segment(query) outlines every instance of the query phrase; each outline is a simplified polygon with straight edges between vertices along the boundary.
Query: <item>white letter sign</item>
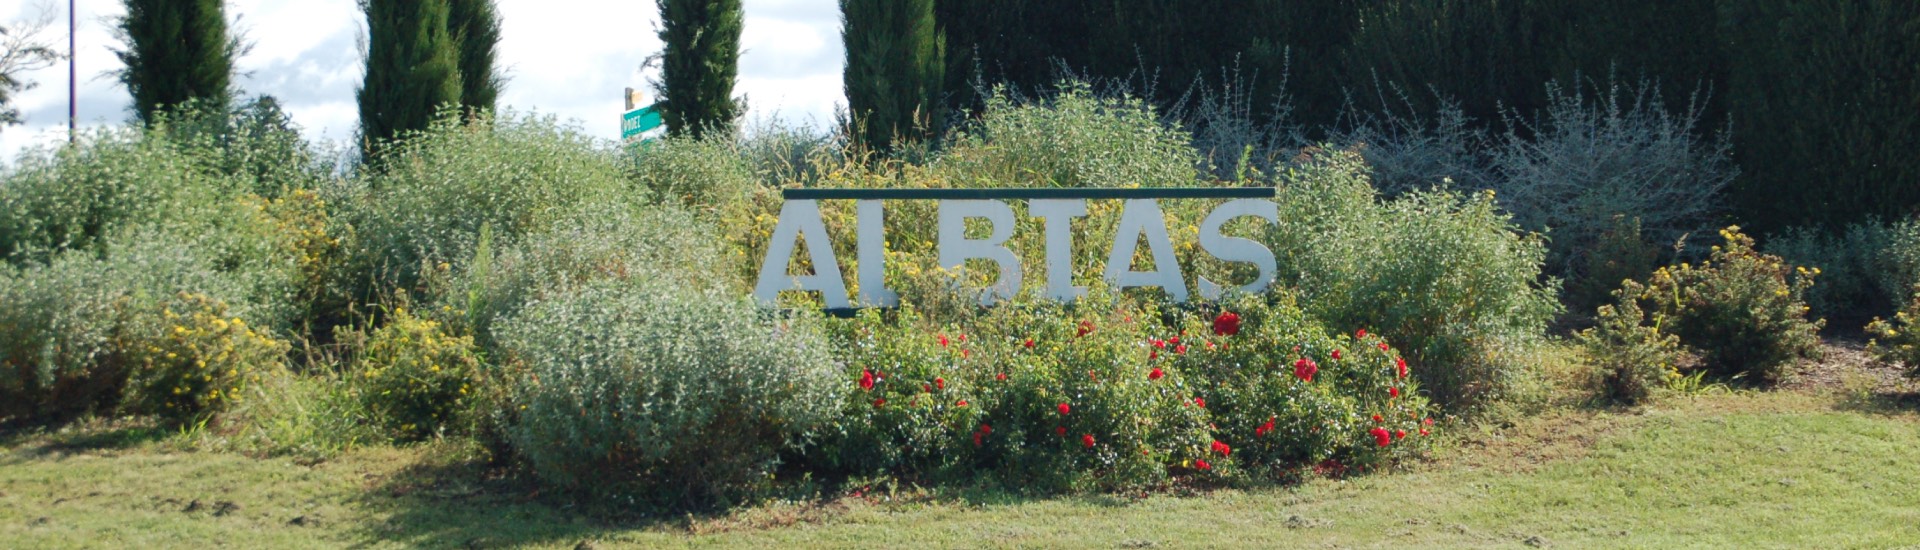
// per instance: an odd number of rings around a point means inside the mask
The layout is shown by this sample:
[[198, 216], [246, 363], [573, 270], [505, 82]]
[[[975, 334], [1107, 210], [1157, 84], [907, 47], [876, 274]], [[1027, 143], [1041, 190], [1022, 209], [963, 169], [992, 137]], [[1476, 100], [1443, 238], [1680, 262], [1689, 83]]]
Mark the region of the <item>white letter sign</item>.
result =
[[[938, 210], [938, 262], [942, 267], [961, 272], [967, 259], [987, 259], [999, 265], [998, 281], [980, 298], [983, 305], [991, 305], [1001, 299], [1011, 299], [1018, 294], [1022, 281], [1022, 272], [1019, 258], [1004, 245], [1012, 235], [1015, 219], [1011, 208], [1003, 202], [990, 200], [953, 200], [940, 202]], [[965, 220], [969, 218], [985, 219], [991, 224], [990, 235], [982, 240], [965, 238]]]
[[[847, 291], [816, 202], [811, 200], [790, 200], [785, 202], [770, 241], [767, 253], [763, 260], [755, 290], [755, 298], [766, 306], [776, 306], [779, 292], [788, 290], [820, 291], [826, 308], [849, 308]], [[790, 275], [786, 269], [800, 238], [805, 238], [814, 274], [805, 276]]]
[[[1132, 199], [1126, 200], [1105, 271], [1106, 277], [1117, 290], [1133, 287], [1161, 286], [1174, 302], [1183, 302], [1188, 299], [1187, 288], [1175, 257], [1163, 214], [1153, 199]], [[1155, 267], [1154, 271], [1144, 272], [1132, 271], [1132, 260], [1141, 234], [1146, 235], [1151, 259]]]
[[[1249, 239], [1224, 236], [1220, 231], [1222, 225], [1236, 218], [1248, 216], [1258, 217], [1272, 223], [1278, 223], [1277, 206], [1272, 201], [1251, 199], [1239, 199], [1220, 205], [1203, 220], [1199, 233], [1199, 243], [1202, 248], [1217, 259], [1232, 262], [1245, 262], [1254, 264], [1259, 272], [1252, 282], [1239, 288], [1243, 292], [1256, 293], [1265, 290], [1272, 280], [1276, 270], [1276, 260], [1271, 250], [1260, 243]], [[1225, 291], [1223, 287], [1202, 276], [1197, 278], [1197, 287], [1202, 298], [1206, 300], [1218, 300]]]

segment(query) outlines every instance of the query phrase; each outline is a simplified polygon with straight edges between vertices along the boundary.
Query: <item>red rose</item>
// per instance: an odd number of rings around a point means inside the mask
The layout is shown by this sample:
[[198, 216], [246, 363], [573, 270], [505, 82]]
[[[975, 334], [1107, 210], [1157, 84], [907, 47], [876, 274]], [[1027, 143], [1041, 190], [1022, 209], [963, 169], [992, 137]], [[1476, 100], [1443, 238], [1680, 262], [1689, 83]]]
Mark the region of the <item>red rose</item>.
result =
[[1383, 416], [1376, 414], [1371, 417], [1373, 422], [1378, 423], [1383, 423]]
[[1192, 400], [1198, 407], [1202, 408], [1206, 408], [1206, 403], [1204, 399], [1200, 397], [1196, 397]]
[[1000, 381], [1004, 381], [1007, 379], [1007, 375], [1004, 373], [997, 373], [996, 376], [996, 380]]
[[923, 391], [930, 394], [933, 388], [930, 384], [923, 384]]
[[1340, 350], [1336, 349], [1331, 352], [1331, 358], [1334, 360], [1338, 360], [1342, 359], [1342, 355]]
[[961, 356], [962, 358], [966, 358], [970, 357], [970, 350], [965, 349], [961, 349]]
[[1150, 354], [1149, 359], [1152, 360], [1157, 359], [1158, 355], [1157, 349], [1156, 351], [1155, 351], [1150, 352]]
[[948, 338], [945, 334], [941, 334], [937, 336], [937, 341], [939, 345], [944, 347], [948, 346], [949, 342]]
[[1318, 369], [1317, 364], [1311, 360], [1306, 358], [1300, 358], [1294, 365], [1294, 373], [1296, 377], [1307, 383], [1311, 383]]
[[1408, 368], [1404, 358], [1396, 357], [1396, 366], [1399, 379], [1400, 378], [1405, 378], [1408, 373]]
[[1363, 339], [1367, 337], [1368, 332], [1364, 329], [1357, 330], [1355, 338], [1358, 339]]
[[1382, 342], [1378, 344], [1378, 348], [1382, 351], [1389, 351], [1389, 346], [1386, 342]]
[[1396, 440], [1400, 439], [1404, 439], [1406, 436], [1406, 432], [1403, 430], [1395, 430], [1394, 437]]
[[1223, 336], [1232, 336], [1237, 334], [1240, 329], [1241, 320], [1238, 315], [1230, 311], [1220, 313], [1213, 322], [1213, 330], [1216, 335]]
[[1163, 377], [1164, 373], [1160, 367], [1154, 367], [1148, 374], [1149, 380], [1157, 380]]
[[1057, 407], [1059, 414], [1064, 416], [1070, 414], [1071, 408], [1068, 403], [1060, 403]]
[[1185, 344], [1180, 344], [1175, 346], [1174, 350], [1176, 354], [1184, 354], [1188, 348]]
[[1067, 432], [1066, 428], [1064, 426], [1056, 427], [1056, 432], [1058, 435], [1063, 437], [1066, 436]]
[[1432, 426], [1434, 423], [1433, 419], [1429, 418], [1425, 418], [1422, 423], [1427, 426]]
[[1168, 341], [1157, 339], [1150, 339], [1150, 344], [1154, 346], [1157, 349], [1165, 349]]
[[875, 400], [873, 404], [875, 408], [880, 408], [884, 406], [886, 401], [883, 397]]
[[1396, 387], [1390, 387], [1389, 390], [1390, 397], [1396, 398], [1400, 396], [1400, 390]]
[[967, 336], [964, 334], [960, 334], [958, 337], [958, 341], [964, 344], [967, 340]]
[[983, 434], [979, 432], [973, 433], [972, 439], [976, 447], [982, 446], [982, 442]]
[[1211, 465], [1203, 459], [1195, 460], [1195, 468], [1199, 470], [1211, 470]]
[[1418, 433], [1422, 436], [1426, 436], [1430, 435], [1429, 429], [1425, 428], [1421, 428]]
[[963, 399], [963, 400], [958, 401], [956, 405], [959, 407], [966, 407], [969, 405], [968, 401], [967, 401]]
[[1093, 332], [1095, 328], [1094, 324], [1089, 320], [1084, 320], [1080, 322], [1076, 335], [1078, 337], [1082, 337]]
[[1217, 440], [1212, 443], [1211, 448], [1213, 451], [1225, 456], [1230, 456], [1231, 448], [1226, 444]]
[[1274, 431], [1274, 418], [1270, 417], [1270, 419], [1262, 425], [1256, 428], [1256, 436], [1263, 436]]
[[863, 374], [858, 383], [863, 390], [871, 391], [875, 384], [875, 377], [871, 370], [863, 370]]
[[937, 377], [934, 382], [936, 389], [944, 389], [944, 378]]
[[1083, 445], [1087, 448], [1093, 448], [1096, 442], [1094, 437], [1090, 434], [1083, 434], [1082, 441]]
[[1025, 339], [1024, 346], [1026, 348], [1031, 349], [1035, 347], [1035, 341], [1031, 338]]
[[990, 426], [984, 424], [980, 427], [979, 432], [986, 434], [991, 434], [992, 430]]
[[1374, 427], [1369, 433], [1374, 436], [1378, 446], [1385, 447], [1392, 443], [1392, 434], [1385, 429], [1380, 427]]
[[1169, 344], [1179, 345], [1180, 341], [1180, 338], [1176, 336], [1168, 339]]

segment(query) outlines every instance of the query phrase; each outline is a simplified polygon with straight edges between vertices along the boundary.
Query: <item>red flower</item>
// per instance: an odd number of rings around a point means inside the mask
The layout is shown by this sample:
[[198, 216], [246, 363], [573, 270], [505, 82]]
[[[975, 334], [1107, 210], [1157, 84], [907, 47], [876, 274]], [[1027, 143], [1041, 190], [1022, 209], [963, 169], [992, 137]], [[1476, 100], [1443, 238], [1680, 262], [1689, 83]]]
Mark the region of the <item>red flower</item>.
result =
[[1211, 448], [1213, 451], [1225, 456], [1230, 456], [1231, 448], [1226, 444], [1217, 440], [1212, 443]]
[[1382, 423], [1383, 419], [1381, 415], [1376, 414], [1371, 417], [1373, 422], [1378, 423]]
[[1406, 378], [1408, 371], [1407, 363], [1405, 362], [1404, 358], [1396, 357], [1396, 366], [1399, 379], [1400, 378]]
[[967, 336], [964, 334], [960, 334], [958, 337], [958, 341], [964, 344], [967, 340]]
[[1009, 377], [1004, 373], [997, 373], [996, 376], [996, 380], [1001, 381], [1005, 381]]
[[1406, 436], [1406, 432], [1403, 430], [1395, 430], [1394, 437], [1396, 440], [1400, 439], [1404, 439]]
[[1389, 346], [1386, 342], [1382, 342], [1378, 344], [1378, 348], [1382, 351], [1389, 351]]
[[1369, 333], [1364, 329], [1357, 330], [1355, 338], [1358, 339], [1364, 339]]
[[944, 389], [944, 378], [937, 377], [934, 382], [936, 389]]
[[970, 356], [970, 350], [965, 349], [961, 349], [961, 356], [962, 358], [966, 358]]
[[1430, 435], [1429, 429], [1425, 428], [1421, 428], [1418, 433], [1422, 436], [1426, 436]]
[[1083, 434], [1082, 441], [1083, 445], [1087, 448], [1093, 448], [1096, 443], [1094, 436], [1090, 434]]
[[1082, 337], [1093, 332], [1095, 329], [1095, 325], [1089, 320], [1084, 320], [1080, 322], [1077, 330], [1076, 337]]
[[1180, 342], [1180, 338], [1176, 336], [1169, 338], [1168, 343], [1171, 344], [1178, 345]]
[[1317, 364], [1311, 360], [1306, 358], [1300, 358], [1294, 365], [1294, 373], [1296, 377], [1307, 383], [1311, 383], [1318, 369]]
[[933, 389], [931, 385], [929, 384], [923, 384], [923, 391], [930, 394]]
[[1221, 336], [1232, 336], [1237, 334], [1240, 330], [1241, 320], [1238, 315], [1230, 311], [1227, 311], [1222, 313], [1214, 319], [1212, 328], [1215, 334]]
[[1188, 348], [1185, 344], [1180, 344], [1175, 346], [1174, 350], [1176, 354], [1184, 354]]
[[1150, 339], [1150, 343], [1157, 349], [1165, 349], [1168, 341], [1157, 339]]
[[1195, 468], [1199, 470], [1210, 470], [1211, 466], [1208, 462], [1203, 459], [1195, 460]]
[[969, 405], [968, 401], [967, 401], [963, 399], [959, 401], [955, 404], [959, 407], [966, 407]]
[[1376, 427], [1368, 432], [1374, 437], [1378, 446], [1385, 447], [1392, 443], [1392, 434], [1382, 427]]
[[1158, 355], [1157, 349], [1156, 351], [1155, 351], [1150, 352], [1149, 360], [1157, 359]]
[[1201, 408], [1206, 408], [1206, 403], [1204, 399], [1200, 397], [1194, 397], [1193, 401], [1195, 405]]
[[1031, 349], [1035, 347], [1035, 341], [1031, 338], [1025, 339], [1024, 346], [1026, 348]]
[[1336, 349], [1331, 352], [1331, 358], [1334, 360], [1338, 360], [1342, 359], [1342, 354], [1340, 350]]
[[1086, 371], [1089, 376], [1090, 380], [1097, 382], [1098, 380], [1096, 372], [1092, 370]]
[[976, 447], [982, 446], [982, 439], [984, 434], [980, 432], [973, 433], [972, 439]]
[[1059, 414], [1064, 416], [1070, 414], [1071, 408], [1068, 403], [1060, 403], [1057, 407]]
[[1058, 435], [1063, 437], [1067, 435], [1067, 431], [1064, 426], [1056, 427], [1056, 432]]
[[980, 427], [979, 432], [985, 434], [991, 434], [992, 430], [990, 426], [984, 424]]
[[1427, 426], [1432, 426], [1434, 423], [1433, 419], [1429, 418], [1425, 418], [1422, 423]]
[[1148, 374], [1149, 380], [1157, 380], [1163, 377], [1164, 373], [1160, 367], [1154, 367]]
[[858, 383], [863, 390], [871, 391], [875, 384], [875, 377], [871, 370], [863, 370], [863, 374]]
[[1396, 387], [1390, 387], [1389, 390], [1390, 397], [1396, 398], [1400, 396], [1400, 390]]
[[949, 340], [947, 336], [943, 334], [937, 335], [937, 341], [939, 345], [943, 347], [948, 346]]
[[875, 408], [879, 408], [884, 407], [886, 401], [883, 397], [875, 400], [873, 404]]
[[1270, 417], [1270, 419], [1262, 425], [1256, 428], [1256, 436], [1263, 436], [1274, 431], [1274, 418]]

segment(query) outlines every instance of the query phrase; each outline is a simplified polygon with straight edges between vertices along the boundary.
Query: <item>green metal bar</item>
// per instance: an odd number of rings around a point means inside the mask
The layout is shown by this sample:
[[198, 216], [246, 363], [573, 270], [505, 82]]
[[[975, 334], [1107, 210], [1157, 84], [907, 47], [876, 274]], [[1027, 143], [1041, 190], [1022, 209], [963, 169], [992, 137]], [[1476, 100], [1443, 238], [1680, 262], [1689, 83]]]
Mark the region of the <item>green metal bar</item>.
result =
[[785, 200], [1009, 200], [1032, 199], [1213, 199], [1268, 198], [1276, 196], [1276, 189], [1271, 187], [1183, 187], [1179, 188], [1012, 188], [990, 189], [855, 189], [833, 188], [792, 188], [781, 190]]

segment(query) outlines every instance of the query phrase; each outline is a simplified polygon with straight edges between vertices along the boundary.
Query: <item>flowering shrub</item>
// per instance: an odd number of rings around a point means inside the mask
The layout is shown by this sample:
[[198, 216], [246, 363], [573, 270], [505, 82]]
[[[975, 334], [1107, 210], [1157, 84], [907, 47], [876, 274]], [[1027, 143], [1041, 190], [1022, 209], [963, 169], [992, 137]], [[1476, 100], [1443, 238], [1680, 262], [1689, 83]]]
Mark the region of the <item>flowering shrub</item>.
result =
[[840, 323], [846, 367], [842, 380], [845, 397], [835, 438], [828, 443], [826, 462], [854, 473], [890, 473], [918, 477], [950, 474], [948, 470], [963, 465], [968, 443], [983, 444], [993, 429], [980, 422], [978, 412], [991, 404], [981, 400], [978, 384], [993, 380], [976, 374], [990, 367], [973, 355], [983, 344], [962, 331], [924, 330], [929, 325], [914, 309], [904, 308], [894, 313], [895, 322], [887, 322], [877, 310], [865, 310], [858, 319]]
[[242, 399], [243, 388], [256, 378], [260, 370], [279, 366], [289, 348], [288, 344], [256, 331], [240, 318], [231, 316], [225, 303], [202, 294], [181, 293], [162, 313], [164, 322], [158, 336], [124, 344], [133, 350], [127, 403], [133, 410], [180, 421], [219, 411]]
[[1789, 268], [1782, 259], [1753, 250], [1753, 240], [1740, 232], [1737, 226], [1720, 231], [1725, 245], [1714, 247], [1711, 258], [1698, 267], [1686, 263], [1657, 269], [1646, 286], [1634, 285], [1635, 292], [1622, 292], [1620, 300], [1638, 300], [1648, 305], [1649, 320], [1657, 331], [1677, 336], [1684, 345], [1699, 351], [1708, 369], [1721, 376], [1742, 377], [1757, 384], [1775, 385], [1789, 376], [1792, 360], [1817, 353], [1818, 331], [1825, 321], [1807, 321], [1804, 297], [1819, 269]]
[[395, 307], [386, 319], [386, 324], [371, 333], [357, 356], [351, 370], [359, 399], [375, 421], [381, 423], [392, 437], [404, 440], [420, 439], [437, 433], [452, 424], [465, 409], [481, 364], [470, 336], [454, 336], [447, 333], [440, 323], [416, 317], [402, 307]]
[[514, 449], [541, 477], [565, 489], [664, 504], [705, 506], [732, 502], [768, 482], [779, 451], [801, 443], [832, 420], [842, 401], [847, 381], [812, 322], [803, 318], [771, 322], [744, 296], [716, 290], [691, 290], [664, 281], [638, 280], [597, 282], [526, 308], [496, 328], [504, 355], [518, 376], [509, 382], [514, 416], [504, 430]]
[[[1630, 404], [1642, 402], [1649, 397], [1652, 389], [1670, 377], [1678, 377], [1677, 365], [1683, 352], [1678, 338], [1645, 323], [1645, 315], [1636, 299], [1622, 299], [1617, 304], [1599, 306], [1596, 326], [1578, 333], [1575, 340], [1586, 352], [1594, 367], [1592, 385], [1601, 395], [1610, 400]], [[1615, 296], [1628, 297], [1646, 294], [1644, 286], [1629, 280]]]
[[1920, 334], [1916, 334], [1916, 330], [1920, 328], [1920, 289], [1916, 289], [1915, 297], [1889, 321], [1877, 318], [1867, 326], [1867, 331], [1874, 339], [1870, 341], [1869, 349], [1879, 360], [1891, 364], [1904, 364], [1911, 375], [1920, 376]]
[[[1380, 335], [1357, 329], [1353, 336], [1329, 337], [1325, 329], [1305, 315], [1284, 292], [1269, 296], [1244, 297], [1224, 304], [1225, 309], [1208, 320], [1203, 317], [1190, 318], [1178, 342], [1185, 350], [1170, 356], [1171, 364], [1188, 374], [1212, 419], [1213, 436], [1233, 451], [1233, 460], [1253, 472], [1285, 476], [1288, 468], [1332, 460], [1348, 466], [1374, 465], [1415, 447], [1414, 443], [1399, 443], [1409, 435], [1424, 436], [1428, 431], [1422, 423], [1431, 413], [1405, 361]], [[1384, 444], [1372, 433], [1376, 428], [1390, 434]], [[1221, 452], [1213, 466], [1226, 462], [1227, 454]], [[1239, 323], [1221, 323], [1228, 318], [1240, 319]], [[1220, 330], [1238, 325], [1238, 330]]]

